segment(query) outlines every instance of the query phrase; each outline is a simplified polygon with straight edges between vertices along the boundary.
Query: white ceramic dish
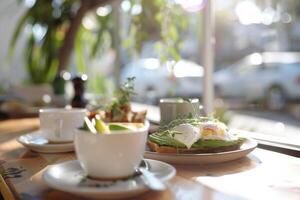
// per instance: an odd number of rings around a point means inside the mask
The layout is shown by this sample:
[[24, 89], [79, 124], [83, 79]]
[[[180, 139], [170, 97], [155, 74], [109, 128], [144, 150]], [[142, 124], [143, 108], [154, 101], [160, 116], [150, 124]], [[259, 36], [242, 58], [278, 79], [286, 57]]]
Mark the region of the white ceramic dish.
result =
[[225, 162], [235, 160], [246, 156], [257, 147], [257, 143], [255, 140], [247, 138], [246, 140], [239, 150], [225, 152], [217, 153], [192, 154], [181, 154], [161, 153], [153, 152], [149, 150], [146, 150], [145, 155], [144, 153], [145, 158], [153, 159], [163, 161], [168, 163], [177, 164], [209, 164]]
[[87, 174], [92, 177], [102, 178], [109, 178], [107, 179], [115, 178], [126, 177], [131, 175], [139, 165], [143, 157], [144, 151], [148, 134], [149, 124], [150, 123], [146, 122], [145, 126], [136, 130], [125, 130], [115, 131], [110, 134], [92, 134], [91, 132], [82, 130], [75, 130], [75, 137], [74, 141], [76, 153], [78, 159], [82, 167]]
[[[73, 160], [51, 166], [45, 171], [43, 175], [43, 179], [47, 185], [55, 189], [70, 193], [84, 197], [89, 198], [119, 199], [124, 198], [128, 198], [136, 196], [148, 191], [148, 189], [142, 181], [140, 176], [136, 176], [126, 179], [128, 180], [108, 181], [102, 181], [86, 178], [86, 176], [78, 161], [77, 160]], [[174, 167], [170, 165], [163, 162], [153, 160], [145, 159], [149, 167], [149, 171], [153, 172], [157, 177], [163, 181], [167, 181], [174, 177], [176, 173], [176, 171]]]
[[17, 138], [17, 141], [26, 147], [34, 151], [44, 153], [59, 153], [70, 152], [74, 151], [74, 144], [73, 142], [65, 143], [49, 143], [49, 142], [40, 131], [36, 131], [25, 135], [23, 135]]

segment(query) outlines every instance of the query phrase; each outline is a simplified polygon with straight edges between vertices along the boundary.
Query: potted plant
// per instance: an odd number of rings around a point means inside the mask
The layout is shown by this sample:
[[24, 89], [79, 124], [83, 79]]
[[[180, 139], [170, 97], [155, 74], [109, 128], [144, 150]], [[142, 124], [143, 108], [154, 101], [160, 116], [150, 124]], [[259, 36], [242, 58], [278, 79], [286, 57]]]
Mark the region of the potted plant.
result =
[[[84, 72], [86, 68], [85, 65], [86, 53], [83, 49], [88, 49], [89, 58], [96, 57], [102, 46], [115, 49], [117, 56], [117, 70], [120, 67], [120, 33], [118, 29], [120, 20], [120, 1], [104, 0], [71, 0], [55, 1], [50, 0], [48, 1], [36, 1], [28, 9], [20, 19], [10, 43], [10, 55], [12, 55], [18, 38], [25, 27], [28, 31], [27, 38], [26, 47], [24, 51], [25, 64], [29, 78], [28, 82], [34, 85], [53, 85], [55, 93], [63, 93], [63, 80], [60, 79], [60, 75], [64, 70], [68, 70], [70, 58], [73, 53], [77, 67], [79, 72]], [[173, 4], [169, 5], [166, 1], [158, 0], [152, 1], [142, 0], [138, 1], [134, 0], [129, 1], [129, 10], [123, 11], [131, 14], [131, 20], [128, 29], [128, 34], [122, 43], [125, 49], [134, 49], [135, 52], [139, 52], [144, 41], [151, 39], [159, 41], [158, 50], [163, 60], [172, 59], [179, 60], [179, 31], [185, 27], [184, 18], [180, 17], [180, 6]], [[97, 24], [92, 30], [83, 25], [84, 18], [93, 15]], [[101, 9], [105, 4], [110, 4], [112, 12], [100, 13]], [[137, 5], [141, 8], [141, 12], [133, 12]], [[156, 29], [150, 28], [158, 26]], [[116, 74], [118, 77], [119, 69]]]

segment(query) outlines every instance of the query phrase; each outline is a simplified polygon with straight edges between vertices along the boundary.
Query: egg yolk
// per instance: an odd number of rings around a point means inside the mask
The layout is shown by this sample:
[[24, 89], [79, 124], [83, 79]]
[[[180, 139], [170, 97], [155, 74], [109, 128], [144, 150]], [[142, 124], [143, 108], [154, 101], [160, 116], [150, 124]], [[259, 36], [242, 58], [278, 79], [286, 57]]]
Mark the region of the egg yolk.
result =
[[222, 129], [218, 127], [210, 128], [212, 127], [203, 127], [202, 131], [202, 135], [203, 137], [211, 135], [223, 135], [225, 134], [225, 130]]

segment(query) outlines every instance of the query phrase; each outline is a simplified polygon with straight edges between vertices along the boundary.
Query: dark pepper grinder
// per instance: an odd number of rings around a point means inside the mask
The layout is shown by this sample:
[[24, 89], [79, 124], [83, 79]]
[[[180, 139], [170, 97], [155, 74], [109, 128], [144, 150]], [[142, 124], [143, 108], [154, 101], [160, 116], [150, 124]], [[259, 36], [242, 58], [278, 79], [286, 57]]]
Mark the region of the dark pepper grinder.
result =
[[74, 91], [74, 96], [71, 102], [72, 107], [82, 108], [86, 108], [85, 107], [87, 103], [85, 99], [84, 100], [85, 87], [85, 83], [87, 80], [87, 75], [83, 74], [85, 75], [74, 77], [72, 80]]

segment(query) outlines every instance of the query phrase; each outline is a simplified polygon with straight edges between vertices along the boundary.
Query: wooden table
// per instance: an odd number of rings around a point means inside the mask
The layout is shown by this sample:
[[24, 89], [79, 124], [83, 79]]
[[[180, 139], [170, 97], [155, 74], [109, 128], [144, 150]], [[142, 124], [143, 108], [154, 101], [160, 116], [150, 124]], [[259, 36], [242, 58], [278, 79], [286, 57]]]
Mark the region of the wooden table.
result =
[[[168, 184], [168, 189], [163, 192], [147, 192], [141, 196], [134, 198], [144, 200], [161, 199], [165, 200], [172, 199], [208, 199], [206, 200], [218, 199], [300, 199], [300, 159], [269, 151], [257, 148], [247, 157], [235, 161], [219, 164], [212, 165], [192, 166], [187, 165], [181, 166], [175, 166], [177, 170], [177, 175]], [[0, 155], [1, 189], [3, 196], [7, 199], [31, 199], [35, 200], [42, 199], [70, 199], [74, 200], [82, 198], [49, 188], [42, 182], [41, 175], [49, 165], [76, 158], [73, 153], [57, 154], [40, 154], [28, 150], [16, 142], [15, 138], [20, 135], [31, 131], [38, 128], [39, 124], [38, 119], [31, 119], [13, 120], [0, 122]], [[12, 179], [9, 172], [14, 171], [18, 176]]]

